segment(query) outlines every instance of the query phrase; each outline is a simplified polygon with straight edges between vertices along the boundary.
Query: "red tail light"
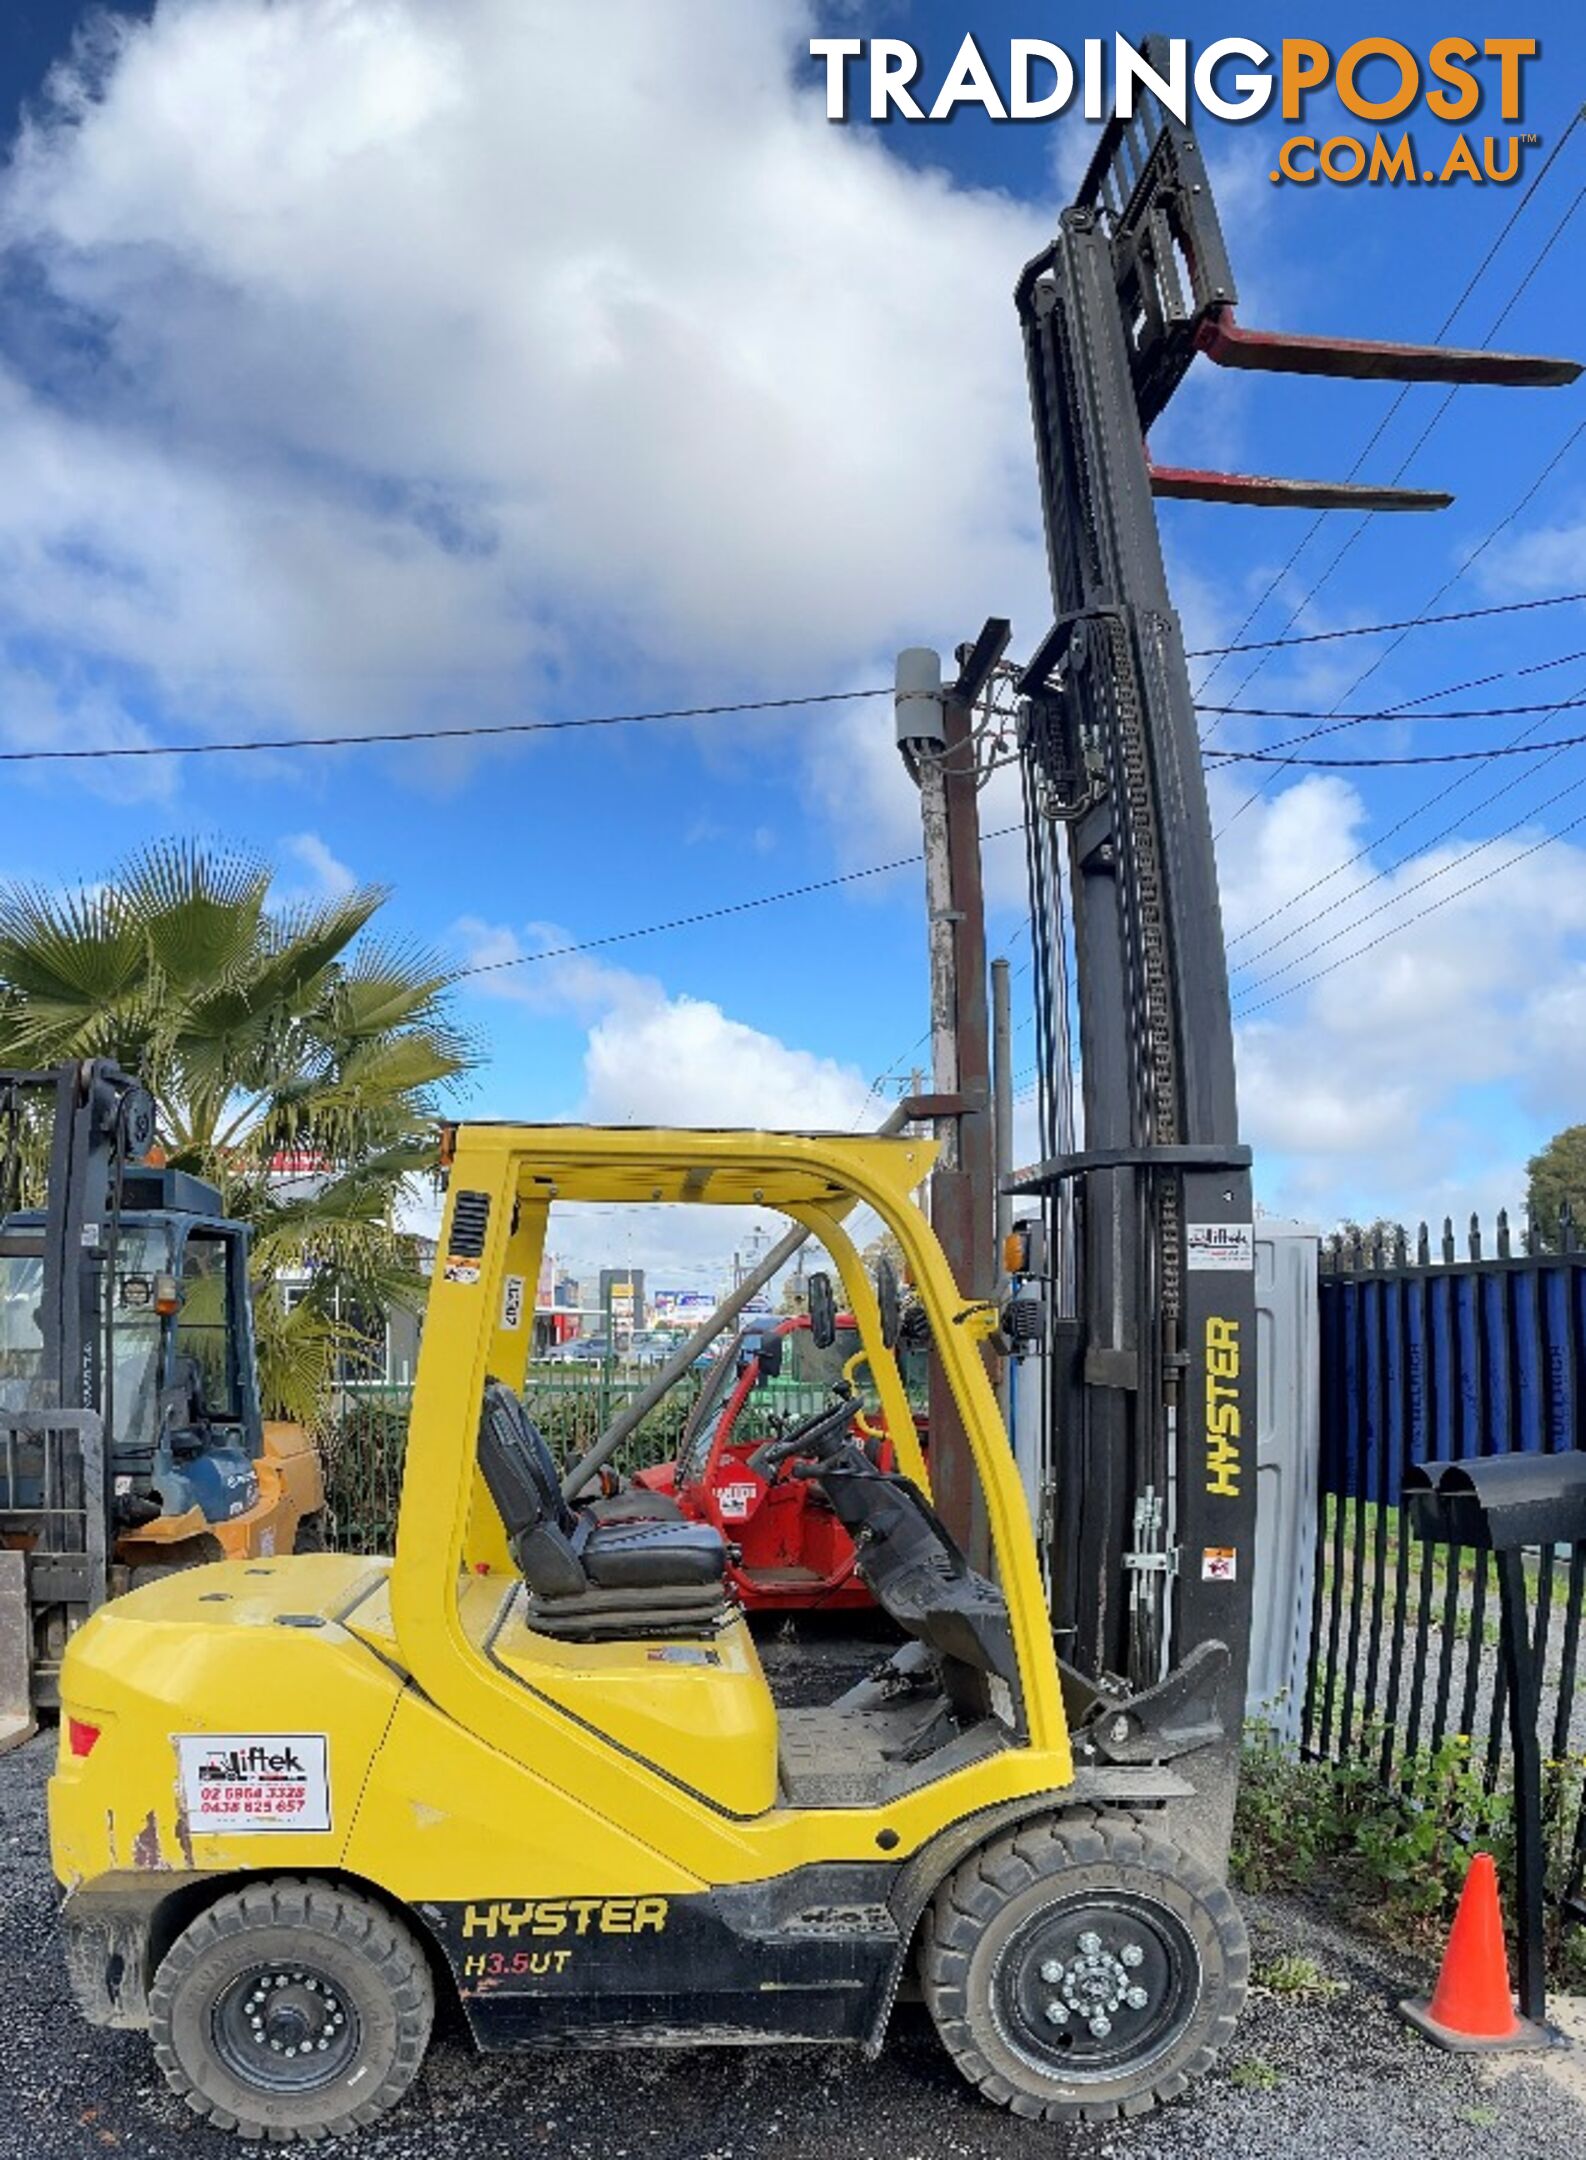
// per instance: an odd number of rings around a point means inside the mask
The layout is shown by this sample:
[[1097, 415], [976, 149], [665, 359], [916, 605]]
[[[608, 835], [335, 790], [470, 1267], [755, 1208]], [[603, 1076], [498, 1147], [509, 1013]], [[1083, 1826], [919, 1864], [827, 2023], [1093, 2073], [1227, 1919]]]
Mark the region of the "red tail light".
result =
[[101, 1727], [75, 1717], [68, 1717], [68, 1741], [70, 1753], [76, 1758], [85, 1758], [89, 1756], [101, 1736]]

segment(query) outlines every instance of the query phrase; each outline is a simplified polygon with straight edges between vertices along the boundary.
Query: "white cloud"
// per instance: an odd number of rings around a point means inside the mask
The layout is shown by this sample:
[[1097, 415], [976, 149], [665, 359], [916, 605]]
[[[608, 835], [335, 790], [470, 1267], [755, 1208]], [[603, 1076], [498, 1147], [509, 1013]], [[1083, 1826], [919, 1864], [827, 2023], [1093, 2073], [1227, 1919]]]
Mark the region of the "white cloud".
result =
[[[512, 1115], [538, 1114], [604, 1125], [647, 1124], [694, 1128], [851, 1129], [880, 1119], [871, 1091], [856, 1068], [793, 1045], [729, 1015], [711, 1000], [667, 993], [662, 984], [583, 954], [567, 954], [472, 978], [479, 992], [525, 1006], [544, 1017], [571, 1018], [587, 1026], [580, 1095], [566, 1106], [514, 1102]], [[727, 1254], [757, 1220], [774, 1240], [787, 1224], [763, 1211], [701, 1207], [684, 1209], [633, 1207], [590, 1212], [562, 1209], [553, 1230], [564, 1258], [582, 1268], [615, 1258], [685, 1282], [719, 1273]], [[520, 931], [467, 918], [455, 927], [469, 965], [498, 964], [573, 942], [558, 925], [538, 922]]]
[[355, 873], [336, 856], [321, 836], [311, 831], [284, 836], [280, 844], [283, 851], [307, 871], [312, 881], [308, 896], [318, 899], [341, 898], [353, 892], [359, 884]]
[[[1387, 848], [1366, 854], [1299, 907], [1283, 906], [1360, 850], [1367, 831], [1361, 799], [1343, 781], [1313, 777], [1265, 798], [1228, 829], [1220, 865], [1233, 960], [1246, 964], [1235, 989], [1242, 1122], [1257, 1155], [1258, 1188], [1272, 1207], [1301, 1214], [1420, 1215], [1522, 1199], [1524, 1157], [1554, 1129], [1578, 1114], [1580, 1072], [1586, 1065], [1586, 851], [1566, 839], [1536, 851], [1547, 828], [1538, 822], [1506, 835], [1503, 812], [1478, 806], [1464, 829], [1399, 859]], [[1230, 807], [1232, 781], [1215, 779], [1213, 794]]]
[[0, 511], [0, 571], [27, 626], [142, 669], [179, 715], [209, 729], [247, 715], [335, 728], [398, 712], [435, 718], [524, 691], [590, 625], [661, 666], [815, 680], [873, 642], [1004, 606], [1028, 567], [1034, 499], [1009, 277], [1048, 217], [895, 160], [866, 130], [830, 128], [801, 62], [810, 18], [801, 0], [730, 10], [698, 0], [574, 10], [543, 0], [166, 0], [150, 23], [118, 23], [23, 136], [0, 190], [0, 235], [41, 281], [26, 346], [49, 387], [0, 370], [0, 428], [10, 481]]
[[582, 1099], [564, 1114], [601, 1124], [644, 1123], [674, 1126], [851, 1129], [871, 1105], [871, 1090], [856, 1068], [789, 1044], [726, 1013], [712, 1000], [668, 993], [661, 983], [581, 953], [557, 954], [574, 940], [558, 925], [541, 922], [515, 930], [466, 917], [455, 927], [470, 964], [499, 970], [473, 978], [478, 990], [545, 1014], [572, 1017], [588, 1025]]

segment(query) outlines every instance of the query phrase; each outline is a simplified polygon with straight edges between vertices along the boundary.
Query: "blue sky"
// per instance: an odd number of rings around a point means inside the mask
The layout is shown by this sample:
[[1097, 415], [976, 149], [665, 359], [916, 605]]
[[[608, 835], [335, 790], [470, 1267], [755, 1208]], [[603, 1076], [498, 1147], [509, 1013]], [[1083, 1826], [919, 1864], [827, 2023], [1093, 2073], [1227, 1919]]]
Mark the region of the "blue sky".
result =
[[[938, 81], [970, 13], [940, 4], [550, 7], [505, 0], [212, 0], [98, 18], [78, 74], [44, 91], [84, 12], [29, 0], [0, 28], [0, 444], [11, 480], [0, 516], [0, 733], [10, 747], [212, 740], [545, 718], [856, 687], [884, 680], [900, 644], [952, 645], [997, 611], [1033, 646], [1047, 609], [1011, 284], [1069, 191], [1090, 137], [1085, 125], [825, 125], [811, 32], [907, 36]], [[1236, 959], [1245, 1111], [1267, 1203], [1322, 1219], [1513, 1198], [1526, 1153], [1559, 1124], [1586, 1117], [1586, 832], [1524, 855], [1586, 808], [1586, 749], [1500, 767], [1281, 779], [1227, 827], [1222, 873]], [[10, 773], [5, 870], [16, 879], [89, 880], [143, 841], [194, 832], [266, 852], [288, 890], [388, 883], [392, 927], [459, 960], [500, 959], [736, 903], [909, 854], [914, 820], [883, 702], [586, 733], [510, 747], [351, 749]], [[464, 1004], [489, 1053], [472, 1104], [493, 1113], [852, 1123], [872, 1082], [919, 1056], [926, 976], [918, 873], [907, 870], [689, 929], [479, 977]], [[1455, 576], [1586, 414], [1586, 394], [1465, 391], [1435, 428], [1407, 477], [1458, 491], [1441, 518], [1373, 520], [1314, 598], [1306, 596], [1356, 523], [1331, 520], [1266, 602], [1251, 635], [1370, 621], [1485, 604], [1586, 588], [1585, 437], [1498, 540]], [[1511, 188], [1273, 188], [1274, 125], [1206, 130], [1247, 322], [1430, 337], [1515, 207]], [[1351, 642], [1217, 674], [1209, 699], [1276, 705], [1504, 704], [1586, 691], [1586, 611], [1578, 605], [1416, 634], [1353, 689], [1386, 640]], [[1321, 475], [1345, 473], [1393, 400], [1391, 389], [1218, 377], [1205, 370], [1158, 431], [1159, 459]], [[1230, 637], [1311, 527], [1307, 515], [1162, 506], [1189, 644]], [[1480, 344], [1586, 180], [1586, 126], [1580, 127], [1449, 333]], [[1582, 215], [1515, 299], [1499, 342], [1586, 354]], [[1525, 118], [1533, 173], [1586, 93], [1586, 35], [1573, 8], [1541, 5]], [[972, 24], [999, 75], [1010, 38], [1137, 31], [1132, 14], [978, 4]], [[1311, 26], [1334, 47], [1384, 30], [1421, 49], [1452, 28], [1445, 10], [1333, 8]], [[1193, 39], [1294, 32], [1292, 10], [1183, 8], [1164, 26]], [[1381, 753], [1501, 740], [1521, 721], [1356, 729]], [[992, 944], [1021, 955], [1017, 842], [991, 843]], [[1441, 403], [1424, 387], [1404, 401], [1365, 468], [1387, 478]], [[1223, 721], [1219, 741], [1254, 746], [1293, 724]], [[1395, 935], [1312, 985], [1304, 978], [1388, 930]], [[1251, 784], [1222, 775], [1215, 798], [1226, 821]]]

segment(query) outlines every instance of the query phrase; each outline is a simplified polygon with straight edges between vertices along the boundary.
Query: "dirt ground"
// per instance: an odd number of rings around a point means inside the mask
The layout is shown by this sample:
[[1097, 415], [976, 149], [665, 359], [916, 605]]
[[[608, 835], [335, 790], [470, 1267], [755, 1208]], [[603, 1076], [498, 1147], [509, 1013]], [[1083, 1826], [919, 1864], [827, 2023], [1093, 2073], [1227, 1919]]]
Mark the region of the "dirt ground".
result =
[[[495, 2160], [548, 2153], [576, 2160], [934, 2160], [1044, 2160], [1056, 2151], [1079, 2160], [1199, 2160], [1217, 2154], [1248, 2160], [1409, 2160], [1586, 2160], [1586, 2047], [1548, 2060], [1513, 2058], [1504, 2070], [1435, 2052], [1400, 2024], [1393, 2005], [1429, 1975], [1351, 1937], [1297, 1899], [1247, 1899], [1258, 1982], [1235, 2042], [1219, 2070], [1184, 2100], [1139, 2123], [1077, 2133], [1022, 2123], [990, 2108], [958, 2081], [920, 2010], [900, 2010], [884, 2057], [870, 2065], [855, 2051], [812, 2047], [476, 2057], [457, 2033], [440, 2035], [414, 2090], [387, 2123], [335, 2147], [371, 2160]], [[238, 2146], [198, 2122], [164, 2087], [143, 2035], [94, 2031], [81, 2021], [66, 1989], [44, 1833], [43, 1789], [55, 1743], [47, 1735], [0, 1760], [0, 2013], [6, 2037], [0, 2099], [0, 2160], [101, 2160], [112, 2152], [221, 2160]], [[1259, 1980], [1282, 1953], [1298, 1951], [1341, 1987], [1307, 1998], [1270, 1991]], [[1566, 2003], [1559, 2012], [1586, 2037], [1586, 2014]]]

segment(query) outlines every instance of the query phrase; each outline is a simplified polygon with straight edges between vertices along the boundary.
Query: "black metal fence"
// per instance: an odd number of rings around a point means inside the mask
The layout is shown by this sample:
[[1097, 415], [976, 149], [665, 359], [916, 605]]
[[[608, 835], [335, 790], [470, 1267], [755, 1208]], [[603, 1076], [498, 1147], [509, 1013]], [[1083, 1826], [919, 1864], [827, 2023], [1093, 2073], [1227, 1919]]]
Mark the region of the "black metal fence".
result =
[[[1403, 1474], [1412, 1463], [1510, 1450], [1558, 1451], [1586, 1446], [1586, 1250], [1567, 1213], [1545, 1233], [1532, 1224], [1517, 1236], [1501, 1213], [1490, 1241], [1474, 1216], [1461, 1240], [1447, 1219], [1440, 1238], [1386, 1227], [1333, 1240], [1323, 1248], [1320, 1287], [1320, 1496], [1309, 1688], [1302, 1721], [1303, 1747], [1313, 1757], [1373, 1756], [1385, 1781], [1402, 1773], [1406, 1762], [1464, 1735], [1489, 1788], [1504, 1774], [1506, 1707], [1491, 1556], [1466, 1549], [1436, 1550], [1413, 1542], [1402, 1500]], [[1583, 1599], [1582, 1552], [1543, 1547], [1526, 1555], [1544, 1750], [1557, 1762], [1579, 1757], [1586, 1740], [1586, 1704], [1576, 1710]]]

